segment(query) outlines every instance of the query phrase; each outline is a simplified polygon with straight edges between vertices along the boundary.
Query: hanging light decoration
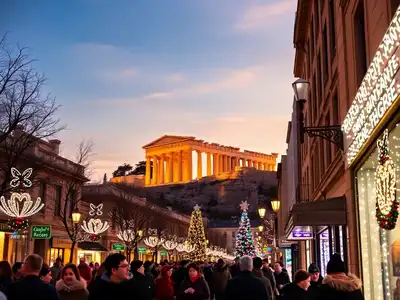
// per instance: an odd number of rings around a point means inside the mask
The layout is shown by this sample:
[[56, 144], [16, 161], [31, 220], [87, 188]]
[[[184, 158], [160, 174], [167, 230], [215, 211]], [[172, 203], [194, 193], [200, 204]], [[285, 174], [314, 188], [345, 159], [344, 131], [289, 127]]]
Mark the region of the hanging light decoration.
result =
[[171, 237], [163, 241], [162, 246], [169, 252], [175, 249], [179, 243], [177, 241], [177, 237], [175, 236], [171, 236]]
[[0, 210], [7, 215], [11, 217], [7, 222], [10, 228], [17, 233], [25, 230], [29, 227], [29, 223], [25, 218], [29, 217], [39, 212], [44, 206], [39, 196], [36, 201], [32, 201], [29, 193], [24, 192], [24, 189], [32, 187], [32, 181], [29, 179], [34, 169], [30, 168], [21, 173], [14, 166], [11, 170], [12, 181], [11, 179], [10, 184], [11, 188], [16, 189], [16, 191], [11, 193], [10, 199], [6, 200], [4, 196], [1, 196], [0, 201]]
[[117, 233], [117, 237], [121, 240], [125, 242], [131, 243], [130, 242], [134, 241], [135, 237], [135, 231], [133, 230], [128, 229]]
[[185, 245], [184, 252], [190, 253], [194, 251], [195, 250], [195, 246], [190, 244], [189, 242], [185, 242], [184, 247]]
[[[99, 240], [101, 232], [102, 233], [103, 233], [108, 230], [109, 226], [108, 222], [106, 221], [103, 222], [102, 220], [96, 217], [97, 218], [91, 218], [87, 223], [84, 219], [83, 224], [81, 227], [85, 232], [89, 234], [89, 239], [94, 242], [95, 241]], [[103, 204], [99, 204], [98, 207], [91, 203], [90, 206], [91, 211], [90, 209], [89, 215], [93, 217], [96, 216], [101, 216], [102, 212]]]
[[181, 252], [185, 252], [186, 247], [184, 243], [178, 243], [175, 249], [176, 251]]
[[148, 234], [149, 232], [149, 236], [144, 239], [143, 241], [147, 246], [151, 248], [155, 248], [160, 245], [164, 242], [164, 238], [158, 236], [157, 231], [157, 229], [149, 229]]

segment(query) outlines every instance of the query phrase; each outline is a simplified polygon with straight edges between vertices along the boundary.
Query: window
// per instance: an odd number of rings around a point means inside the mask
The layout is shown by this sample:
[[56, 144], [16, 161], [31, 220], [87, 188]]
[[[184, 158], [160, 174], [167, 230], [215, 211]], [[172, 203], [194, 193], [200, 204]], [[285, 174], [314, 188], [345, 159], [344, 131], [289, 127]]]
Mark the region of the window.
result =
[[323, 54], [324, 72], [324, 82], [326, 83], [328, 79], [329, 69], [328, 60], [329, 62], [328, 53], [328, 45], [327, 32], [327, 28], [326, 24], [324, 24], [323, 33]]
[[310, 64], [310, 66], [313, 60], [314, 54], [314, 42], [315, 38], [314, 33], [314, 20], [312, 17], [310, 24], [311, 29], [310, 34]]
[[[322, 68], [321, 56], [320, 52], [318, 52], [317, 59], [317, 65], [319, 72], [319, 81], [318, 98], [318, 104], [321, 104], [323, 101], [323, 78], [322, 73], [323, 75]], [[315, 124], [318, 125], [318, 124], [319, 123]]]
[[313, 84], [312, 82], [313, 88], [313, 97], [312, 106], [313, 110], [312, 113], [313, 121], [313, 125], [316, 125], [317, 115], [317, 89], [318, 91], [317, 87], [316, 76], [314, 73], [313, 78]]
[[[338, 125], [340, 124], [339, 113], [339, 106], [338, 95], [336, 91], [334, 92], [332, 99], [333, 119], [333, 125]], [[335, 155], [340, 149], [335, 143], [334, 150]]]
[[329, 25], [330, 45], [330, 51], [331, 59], [333, 59], [336, 53], [336, 39], [335, 20], [335, 10], [334, 12], [335, 7], [334, 0], [329, 0], [329, 12], [328, 10], [329, 18]]
[[[326, 152], [326, 166], [328, 166], [330, 165], [332, 161], [331, 144], [329, 141], [325, 141], [324, 139], [326, 149], [325, 154]], [[326, 116], [325, 122], [326, 126], [329, 126], [330, 124], [330, 113], [329, 110]]]
[[364, 13], [364, 7], [363, 0], [360, 0], [354, 15], [354, 24], [355, 46], [356, 73], [356, 78], [357, 86], [360, 86], [363, 78], [367, 70], [367, 65], [366, 42], [365, 26]]
[[61, 201], [62, 191], [62, 187], [57, 185], [56, 187], [55, 185], [55, 206], [54, 215], [56, 216], [60, 216], [61, 214]]
[[42, 203], [44, 203], [45, 205], [46, 201], [47, 187], [46, 182], [42, 181], [40, 182], [39, 191], [39, 196], [41, 199]]
[[394, 15], [396, 11], [400, 4], [400, 0], [392, 0], [390, 1], [391, 9], [391, 17], [393, 18]]
[[319, 33], [319, 7], [318, 2], [322, 0], [314, 0], [314, 11], [315, 21], [315, 25], [316, 37], [315, 39], [316, 41]]

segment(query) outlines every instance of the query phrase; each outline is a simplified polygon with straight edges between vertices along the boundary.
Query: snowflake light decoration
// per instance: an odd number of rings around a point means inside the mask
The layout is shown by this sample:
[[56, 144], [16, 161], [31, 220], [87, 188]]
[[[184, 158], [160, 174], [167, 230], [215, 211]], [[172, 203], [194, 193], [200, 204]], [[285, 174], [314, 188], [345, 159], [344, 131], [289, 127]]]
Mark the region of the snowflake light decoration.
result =
[[[103, 222], [101, 219], [97, 218], [91, 218], [87, 223], [84, 219], [83, 224], [81, 227], [85, 232], [89, 234], [90, 238], [90, 240], [95, 241], [96, 241], [100, 238], [100, 234], [108, 230], [109, 226], [108, 222], [106, 221]], [[103, 205], [94, 206], [93, 204], [90, 204], [91, 212], [90, 210], [89, 215], [93, 216], [98, 215], [96, 216], [100, 216], [102, 215], [102, 211]]]

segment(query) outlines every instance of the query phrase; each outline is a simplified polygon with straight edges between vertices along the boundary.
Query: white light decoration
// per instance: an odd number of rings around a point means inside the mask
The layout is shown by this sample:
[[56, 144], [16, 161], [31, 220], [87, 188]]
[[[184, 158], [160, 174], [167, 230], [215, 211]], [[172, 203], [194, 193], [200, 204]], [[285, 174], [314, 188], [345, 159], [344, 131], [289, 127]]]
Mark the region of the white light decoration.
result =
[[133, 241], [134, 241], [136, 234], [135, 236], [135, 231], [133, 230], [128, 229], [121, 232], [117, 233], [117, 237], [121, 240], [125, 242], [129, 243]]
[[184, 243], [178, 243], [178, 244], [175, 249], [176, 251], [181, 252], [185, 252], [186, 247]]
[[394, 15], [392, 21], [381, 42], [378, 50], [373, 59], [349, 110], [344, 120], [342, 127], [344, 134], [344, 138], [347, 160], [347, 166], [351, 165], [365, 143], [370, 137], [376, 126], [397, 98], [400, 93], [400, 85], [398, 82], [396, 74], [400, 67], [400, 60], [397, 50], [399, 45], [400, 31], [400, 6]]
[[195, 246], [191, 245], [188, 243], [187, 243], [184, 245], [185, 249], [184, 247], [184, 252], [190, 253], [194, 251], [195, 250]]
[[147, 246], [151, 248], [155, 248], [163, 243], [165, 239], [157, 234], [157, 230], [155, 229], [149, 229], [148, 232], [149, 236], [144, 239], [143, 241]]
[[[81, 227], [84, 231], [90, 235], [90, 239], [93, 241], [97, 241], [99, 239], [99, 235], [103, 233], [108, 230], [109, 226], [108, 222], [106, 221], [103, 222], [101, 219], [97, 218], [91, 218], [87, 223], [84, 219], [83, 224]], [[94, 206], [91, 202], [90, 206], [91, 210], [88, 214], [92, 216], [98, 215], [96, 216], [100, 216], [102, 215], [102, 211], [103, 205]], [[92, 209], [95, 208], [94, 210]]]
[[209, 248], [206, 248], [206, 255], [208, 256], [212, 256], [213, 254], [213, 250]]
[[162, 245], [167, 251], [171, 251], [175, 249], [177, 247], [178, 243], [176, 240], [172, 239], [168, 239], [168, 240], [163, 241]]
[[13, 188], [16, 188], [22, 185], [25, 188], [30, 188], [32, 185], [32, 181], [29, 179], [32, 174], [33, 170], [32, 168], [29, 168], [22, 172], [22, 173], [17, 169], [13, 167], [11, 169], [11, 174], [13, 178], [10, 182], [10, 186]]

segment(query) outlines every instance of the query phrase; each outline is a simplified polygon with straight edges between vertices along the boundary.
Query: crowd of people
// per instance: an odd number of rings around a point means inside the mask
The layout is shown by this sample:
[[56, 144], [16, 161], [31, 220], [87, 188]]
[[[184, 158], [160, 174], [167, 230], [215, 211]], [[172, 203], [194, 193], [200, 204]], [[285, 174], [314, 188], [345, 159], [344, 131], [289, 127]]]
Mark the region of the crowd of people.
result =
[[12, 268], [7, 261], [0, 262], [0, 300], [19, 300], [24, 299], [39, 300], [99, 300], [122, 299], [157, 300], [305, 300], [331, 300], [335, 299], [348, 300], [364, 300], [361, 290], [361, 280], [353, 275], [345, 273], [345, 265], [339, 254], [334, 254], [327, 265], [327, 275], [323, 279], [316, 264], [311, 264], [307, 270], [297, 270], [292, 281], [280, 261], [272, 265], [258, 257], [243, 256], [230, 265], [220, 258], [216, 263], [183, 261], [179, 263], [165, 261], [159, 264], [134, 260], [130, 264], [122, 253], [109, 254], [103, 264], [93, 263], [87, 264], [83, 258], [78, 265], [72, 264], [62, 265], [61, 259], [57, 259], [50, 269], [37, 254], [28, 255], [23, 263], [16, 263]]

